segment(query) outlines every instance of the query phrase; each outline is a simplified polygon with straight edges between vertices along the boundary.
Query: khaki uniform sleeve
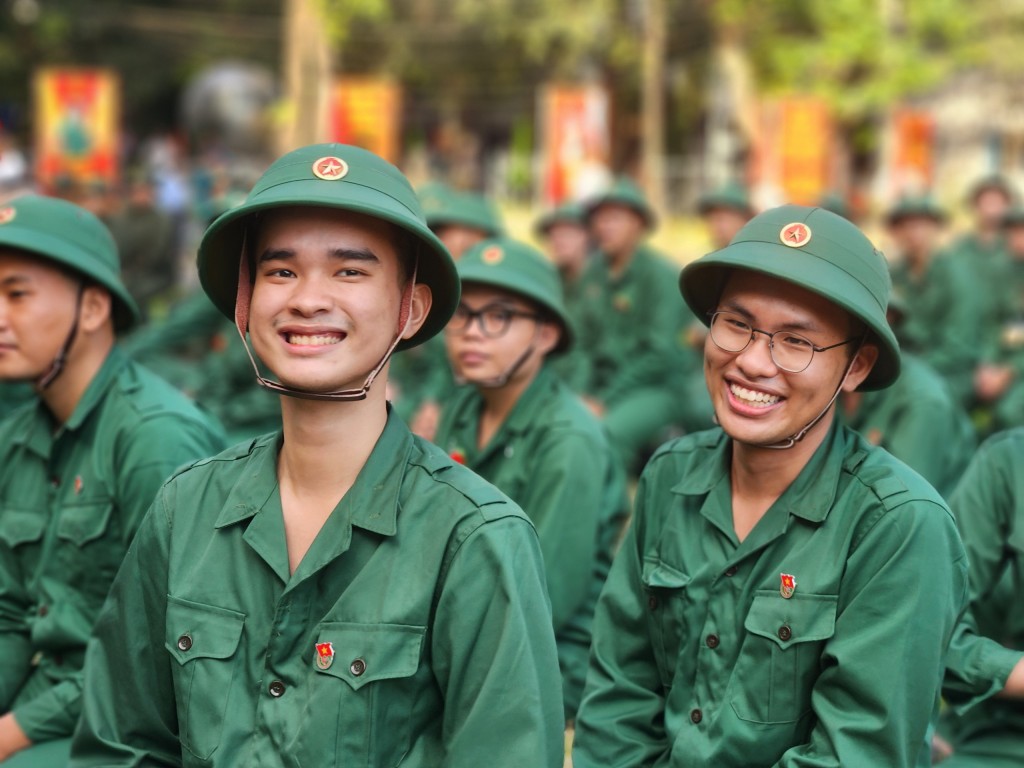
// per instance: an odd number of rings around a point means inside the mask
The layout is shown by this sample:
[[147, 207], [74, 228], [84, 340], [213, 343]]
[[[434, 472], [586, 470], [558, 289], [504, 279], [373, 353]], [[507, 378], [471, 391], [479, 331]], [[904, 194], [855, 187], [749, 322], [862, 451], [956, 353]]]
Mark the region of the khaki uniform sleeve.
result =
[[[468, 534], [454, 555], [443, 581], [436, 609], [432, 645], [437, 680], [445, 701], [443, 720], [444, 759], [439, 762], [448, 768], [521, 768], [527, 766], [561, 768], [564, 750], [561, 682], [539, 547], [533, 527], [522, 517], [510, 516], [488, 521]], [[495, 748], [497, 733], [501, 733], [501, 748]]]

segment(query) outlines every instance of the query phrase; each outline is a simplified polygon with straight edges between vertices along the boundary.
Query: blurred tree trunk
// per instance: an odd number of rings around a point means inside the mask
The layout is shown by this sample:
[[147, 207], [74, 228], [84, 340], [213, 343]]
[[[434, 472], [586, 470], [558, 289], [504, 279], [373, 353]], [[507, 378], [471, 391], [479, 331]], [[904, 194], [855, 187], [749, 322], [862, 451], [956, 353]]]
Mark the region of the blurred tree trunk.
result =
[[328, 139], [329, 121], [329, 102], [332, 84], [332, 54], [321, 9], [315, 0], [284, 0], [282, 67], [284, 91], [284, 112], [277, 144], [278, 153], [282, 154], [298, 147]]
[[642, 72], [642, 94], [641, 149], [643, 182], [648, 200], [656, 211], [663, 213], [665, 209], [665, 188], [664, 179], [665, 143], [664, 136], [665, 114], [665, 71], [667, 14], [664, 0], [644, 0]]

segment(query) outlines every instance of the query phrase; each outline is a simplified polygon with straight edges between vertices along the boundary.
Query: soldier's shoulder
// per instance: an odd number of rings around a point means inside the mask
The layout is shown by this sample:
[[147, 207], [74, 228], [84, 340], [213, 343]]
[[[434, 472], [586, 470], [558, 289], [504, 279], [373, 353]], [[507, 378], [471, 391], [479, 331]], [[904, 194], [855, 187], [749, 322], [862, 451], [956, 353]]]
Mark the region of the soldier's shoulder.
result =
[[917, 472], [882, 448], [869, 444], [860, 434], [852, 434], [854, 442], [844, 461], [844, 469], [869, 495], [870, 499], [877, 502], [881, 509], [889, 511], [908, 505], [935, 507], [948, 511], [948, 506], [935, 488]]
[[659, 469], [664, 465], [670, 465], [676, 467], [707, 459], [718, 451], [722, 442], [728, 438], [720, 427], [715, 428], [689, 434], [669, 440], [657, 448], [648, 461], [647, 468], [651, 470]]
[[215, 480], [225, 479], [229, 480], [243, 473], [250, 458], [260, 452], [268, 450], [276, 450], [280, 437], [280, 432], [276, 431], [240, 442], [214, 455], [193, 461], [181, 467], [169, 477], [167, 482], [182, 486], [206, 485]]

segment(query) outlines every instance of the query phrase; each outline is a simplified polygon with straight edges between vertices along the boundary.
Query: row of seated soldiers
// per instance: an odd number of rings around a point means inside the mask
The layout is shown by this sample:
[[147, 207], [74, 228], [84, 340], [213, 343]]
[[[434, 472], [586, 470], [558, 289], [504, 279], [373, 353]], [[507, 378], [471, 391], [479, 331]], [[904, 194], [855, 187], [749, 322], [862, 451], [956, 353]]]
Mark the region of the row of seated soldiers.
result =
[[[905, 195], [886, 213], [894, 293], [889, 315], [907, 361], [898, 384], [884, 391], [843, 395], [839, 413], [873, 443], [881, 445], [913, 467], [945, 494], [953, 488], [981, 436], [1024, 423], [1024, 208], [1015, 204], [1015, 192], [1001, 176], [982, 179], [969, 195], [976, 222], [974, 230], [942, 245], [948, 214], [928, 195]], [[600, 419], [624, 465], [635, 475], [651, 449], [670, 436], [711, 427], [713, 418], [701, 367], [704, 329], [680, 301], [676, 286], [677, 264], [647, 243], [659, 221], [638, 187], [621, 178], [599, 197], [551, 210], [536, 222], [535, 235], [558, 268], [577, 341], [571, 353], [555, 360], [554, 369]], [[167, 320], [145, 326], [123, 341], [125, 349], [193, 397], [224, 424], [230, 438], [238, 440], [276, 428], [280, 418], [278, 400], [253, 385], [250, 364], [233, 326], [220, 315], [200, 291], [177, 305]], [[457, 389], [440, 336], [427, 345], [395, 356], [390, 381], [392, 403], [418, 434], [433, 439], [445, 404]], [[505, 231], [499, 210], [482, 196], [433, 183], [419, 190], [425, 219], [457, 260], [472, 245]], [[701, 197], [699, 208], [713, 249], [724, 247], [755, 211], [740, 184], [729, 183]], [[0, 389], [0, 414], [30, 395], [26, 387], [4, 383]], [[834, 197], [821, 203], [839, 214], [848, 213]]]

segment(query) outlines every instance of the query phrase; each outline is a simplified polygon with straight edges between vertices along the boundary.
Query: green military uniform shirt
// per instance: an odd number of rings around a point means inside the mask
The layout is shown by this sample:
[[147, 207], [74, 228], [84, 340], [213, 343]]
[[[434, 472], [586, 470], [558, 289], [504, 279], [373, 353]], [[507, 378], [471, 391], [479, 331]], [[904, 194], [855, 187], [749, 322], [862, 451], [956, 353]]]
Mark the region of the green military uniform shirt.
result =
[[[701, 427], [710, 426], [710, 401], [702, 384], [698, 389], [687, 384], [702, 371], [699, 355], [688, 344], [688, 333], [694, 318], [678, 294], [678, 269], [650, 247], [641, 245], [621, 274], [613, 277], [603, 256], [592, 260], [582, 278], [581, 288], [584, 304], [579, 320], [577, 349], [578, 371], [567, 381], [573, 389], [597, 399], [606, 406], [605, 426], [626, 467], [632, 467], [645, 448], [663, 441], [672, 425], [700, 423]], [[687, 395], [679, 396], [680, 388], [685, 388]]]
[[31, 401], [35, 396], [32, 386], [24, 382], [0, 381], [0, 420], [10, 413], [16, 410], [25, 403]]
[[410, 432], [392, 413], [386, 427], [355, 482], [324, 525], [294, 573], [290, 574], [276, 469], [281, 433], [266, 436], [183, 470], [164, 486], [125, 560], [88, 650], [87, 697], [72, 754], [72, 766], [368, 766], [475, 768], [482, 766], [561, 766], [563, 748], [560, 680], [539, 548], [534, 527], [507, 497]]
[[41, 400], [9, 417], [0, 430], [0, 707], [12, 713], [31, 741], [45, 741], [70, 736], [80, 710], [81, 671], [86, 641], [133, 534], [163, 481], [179, 466], [223, 448], [221, 430], [171, 386], [129, 360], [115, 346], [66, 423], [57, 426]]
[[901, 360], [901, 372], [896, 382], [886, 389], [864, 392], [856, 411], [851, 414], [840, 408], [844, 421], [860, 433], [870, 444], [881, 446], [919, 473], [947, 499], [964, 470], [976, 445], [973, 427], [960, 403], [955, 401], [944, 380], [925, 363], [914, 355], [904, 354]]
[[436, 441], [452, 455], [517, 501], [537, 528], [545, 564], [562, 676], [566, 717], [571, 719], [578, 708], [586, 671], [594, 607], [610, 567], [612, 552], [628, 511], [623, 473], [596, 419], [546, 365], [517, 401], [509, 416], [484, 448], [476, 448], [483, 399], [476, 389], [465, 388], [444, 410]]
[[929, 764], [924, 737], [938, 696], [944, 654], [956, 619], [966, 598], [966, 558], [951, 515], [936, 491], [885, 452], [872, 448], [846, 426], [833, 425], [812, 459], [741, 543], [733, 526], [730, 472], [731, 441], [718, 429], [677, 439], [656, 452], [640, 480], [633, 523], [616, 559], [597, 608], [591, 663], [576, 729], [575, 768], [642, 766], [701, 768], [807, 767], [892, 768]]
[[1024, 656], [1024, 618], [1020, 609], [1024, 576], [1024, 430], [1016, 429], [993, 436], [981, 446], [949, 502], [957, 518], [970, 563], [970, 609], [953, 642], [947, 663], [946, 696], [952, 705], [946, 712], [940, 728], [953, 745], [956, 752], [947, 764], [952, 768], [1019, 766], [1024, 755], [1024, 701], [990, 697], [1001, 689], [1015, 664]]
[[980, 303], [985, 301], [985, 297], [977, 293], [965, 261], [944, 253], [934, 255], [925, 274], [919, 278], [913, 276], [905, 263], [896, 264], [891, 269], [894, 292], [900, 294], [906, 305], [905, 318], [895, 330], [902, 348], [919, 356], [946, 380], [958, 401], [966, 405], [972, 400], [974, 372], [984, 353], [982, 334]]
[[980, 341], [985, 353], [994, 348], [1002, 322], [1010, 308], [1008, 302], [1012, 300], [1007, 290], [1010, 273], [1010, 261], [1004, 238], [1000, 236], [988, 243], [983, 243], [975, 233], [968, 233], [957, 239], [949, 248], [950, 257], [962, 261], [961, 277], [968, 281], [958, 285], [959, 292], [973, 300], [974, 310], [977, 314], [977, 326], [981, 335]]

